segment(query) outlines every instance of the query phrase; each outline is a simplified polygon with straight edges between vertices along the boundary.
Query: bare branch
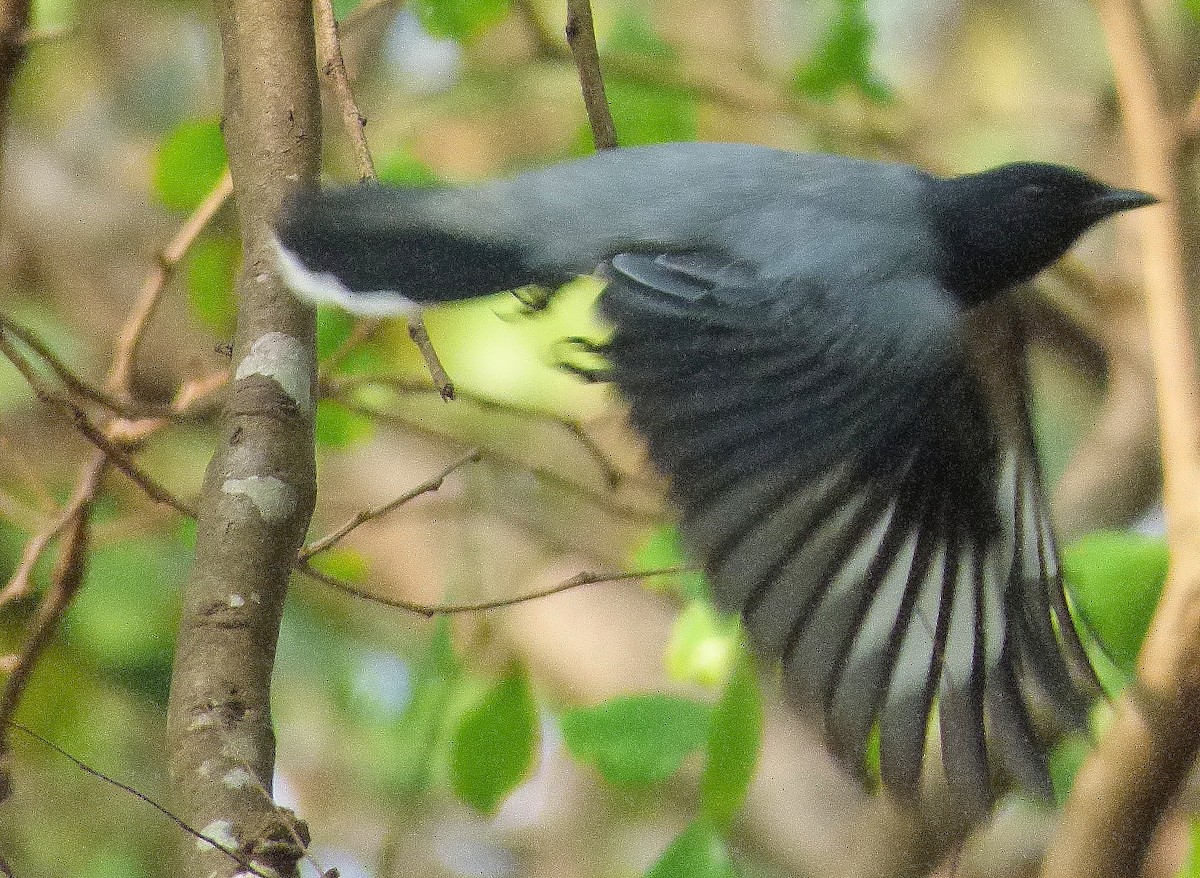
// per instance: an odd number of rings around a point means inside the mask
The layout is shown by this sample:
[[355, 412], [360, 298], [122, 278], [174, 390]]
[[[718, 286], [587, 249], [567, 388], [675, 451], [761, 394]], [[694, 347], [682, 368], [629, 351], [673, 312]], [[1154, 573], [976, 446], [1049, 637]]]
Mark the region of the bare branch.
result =
[[[615, 490], [630, 476], [618, 467], [581, 423], [535, 407], [496, 399], [473, 391], [458, 389], [455, 398], [485, 410], [554, 425], [568, 432], [587, 452], [593, 459], [608, 487]], [[353, 375], [326, 380], [323, 384], [323, 391], [330, 397], [346, 402], [353, 390], [365, 386], [382, 386], [403, 394], [427, 394], [435, 391], [426, 386], [395, 375]]]
[[303, 548], [298, 555], [300, 561], [305, 562], [321, 552], [328, 550], [356, 528], [367, 522], [385, 515], [418, 497], [439, 490], [450, 475], [460, 468], [470, 463], [479, 462], [481, 455], [478, 449], [472, 449], [448, 465], [435, 476], [402, 495], [384, 504], [359, 512], [335, 531]]
[[333, 90], [340, 108], [344, 130], [351, 142], [359, 174], [360, 180], [375, 179], [376, 174], [373, 161], [365, 135], [365, 120], [360, 111], [352, 91], [341, 48], [337, 23], [332, 6], [331, 0], [314, 0], [314, 11], [317, 53], [321, 71]]
[[419, 315], [409, 318], [408, 332], [424, 359], [434, 384], [443, 400], [450, 400], [455, 398], [455, 388], [434, 348], [430, 339], [423, 319]]
[[1113, 65], [1128, 140], [1140, 185], [1162, 198], [1163, 203], [1140, 214], [1150, 345], [1155, 363], [1166, 516], [1171, 562], [1165, 589], [1139, 656], [1137, 681], [1116, 704], [1113, 723], [1077, 776], [1059, 833], [1047, 857], [1044, 873], [1048, 878], [1076, 878], [1137, 874], [1158, 823], [1192, 768], [1200, 741], [1200, 673], [1197, 669], [1200, 641], [1200, 512], [1200, 387], [1191, 314], [1188, 306], [1186, 253], [1195, 258], [1198, 242], [1186, 240], [1180, 207], [1184, 202], [1180, 153], [1181, 136], [1164, 102], [1143, 8], [1136, 0], [1099, 0], [1099, 9]]
[[594, 28], [590, 0], [567, 0], [566, 38], [575, 62], [584, 101], [596, 148], [600, 150], [616, 147], [618, 143], [615, 127], [605, 92]]
[[70, 761], [78, 768], [88, 774], [120, 790], [146, 804], [174, 823], [185, 832], [196, 839], [204, 842], [221, 851], [243, 868], [262, 878], [279, 878], [275, 874], [262, 871], [254, 864], [242, 857], [240, 853], [225, 846], [222, 842], [203, 832], [196, 829], [168, 809], [135, 788], [116, 779], [92, 766], [30, 728], [14, 720], [8, 719], [5, 724], [47, 747]]
[[8, 730], [36, 664], [51, 640], [62, 616], [82, 583], [89, 540], [88, 525], [89, 507], [99, 492], [108, 460], [97, 451], [87, 463], [72, 501], [75, 511], [66, 524], [58, 558], [46, 593], [29, 628], [15, 665], [6, 680], [0, 696], [0, 802], [11, 793], [10, 753]]
[[227, 168], [220, 180], [160, 252], [155, 266], [147, 276], [134, 307], [124, 325], [117, 343], [107, 385], [120, 400], [130, 399], [136, 357], [147, 327], [160, 302], [166, 285], [189, 249], [234, 191], [230, 174]]
[[315, 569], [305, 561], [298, 560], [294, 568], [298, 573], [343, 592], [368, 601], [428, 617], [479, 612], [508, 607], [589, 585], [634, 580], [696, 572], [697, 568], [679, 567], [663, 568], [612, 574], [597, 573], [584, 571], [560, 583], [519, 596], [472, 603], [452, 604], [422, 604], [377, 595]]

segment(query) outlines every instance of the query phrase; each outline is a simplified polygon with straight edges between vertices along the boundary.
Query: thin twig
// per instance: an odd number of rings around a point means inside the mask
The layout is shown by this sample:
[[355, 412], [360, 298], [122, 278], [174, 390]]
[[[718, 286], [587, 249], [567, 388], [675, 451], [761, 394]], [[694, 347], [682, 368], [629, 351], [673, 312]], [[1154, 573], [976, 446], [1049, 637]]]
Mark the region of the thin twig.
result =
[[9, 752], [8, 724], [14, 717], [34, 668], [57, 629], [60, 620], [82, 583], [89, 541], [88, 529], [89, 507], [99, 492], [108, 461], [102, 453], [96, 452], [87, 463], [76, 490], [76, 511], [67, 524], [49, 587], [30, 625], [16, 662], [0, 693], [0, 801], [6, 800], [11, 791], [10, 765], [6, 757]]
[[[555, 425], [571, 434], [593, 459], [607, 486], [614, 491], [629, 477], [608, 456], [606, 452], [581, 423], [535, 407], [501, 400], [468, 390], [456, 389], [456, 399], [476, 405], [482, 409]], [[364, 386], [382, 386], [403, 394], [428, 394], [436, 391], [396, 375], [352, 375], [330, 379], [324, 383], [323, 391], [330, 397], [345, 402], [349, 392]]]
[[344, 129], [352, 145], [360, 180], [371, 180], [377, 177], [365, 134], [366, 121], [361, 113], [351, 88], [339, 39], [338, 26], [330, 0], [314, 0], [314, 19], [318, 60], [322, 73], [336, 96], [340, 109]]
[[612, 574], [603, 574], [584, 571], [560, 583], [519, 596], [473, 603], [451, 604], [424, 604], [380, 596], [319, 571], [304, 561], [297, 560], [294, 568], [298, 573], [348, 594], [375, 603], [418, 614], [427, 618], [435, 616], [478, 612], [509, 607], [588, 585], [634, 580], [696, 572], [696, 568], [682, 567], [663, 568]]
[[168, 819], [193, 838], [204, 842], [219, 850], [243, 868], [262, 878], [277, 878], [277, 873], [268, 873], [243, 857], [240, 853], [225, 846], [222, 842], [203, 832], [196, 829], [168, 809], [137, 789], [114, 778], [95, 768], [45, 737], [19, 722], [9, 719], [6, 725], [33, 739], [67, 759], [84, 772], [122, 791], [149, 806]]
[[1160, 197], [1163, 202], [1139, 215], [1150, 345], [1156, 372], [1160, 442], [1163, 467], [1163, 497], [1171, 557], [1165, 588], [1139, 655], [1136, 681], [1114, 705], [1114, 720], [1078, 774], [1057, 835], [1044, 863], [1046, 878], [1078, 878], [1138, 874], [1156, 829], [1190, 772], [1200, 743], [1200, 680], [1196, 660], [1200, 650], [1200, 522], [1200, 372], [1187, 294], [1188, 254], [1195, 252], [1197, 242], [1186, 240], [1181, 209], [1184, 197], [1178, 121], [1166, 107], [1144, 7], [1136, 0], [1098, 0], [1100, 18], [1108, 44], [1127, 137], [1139, 184]]
[[567, 0], [566, 38], [575, 62], [583, 98], [596, 148], [600, 150], [617, 147], [618, 141], [615, 126], [607, 100], [596, 40], [590, 0]]
[[195, 507], [179, 498], [138, 467], [124, 450], [120, 448], [98, 427], [90, 420], [85, 412], [69, 400], [58, 398], [48, 397], [47, 401], [54, 403], [66, 409], [76, 430], [107, 456], [111, 465], [126, 475], [155, 502], [165, 504], [188, 516], [193, 517], [197, 514]]
[[[77, 396], [95, 403], [115, 413], [133, 417], [149, 413], [149, 409], [134, 406], [88, 383], [67, 366], [37, 334], [0, 314], [0, 335], [10, 334], [35, 353], [68, 390]], [[17, 366], [10, 348], [4, 348], [5, 356]], [[22, 374], [28, 378], [28, 373], [22, 370]]]
[[134, 306], [122, 330], [116, 346], [107, 385], [111, 391], [123, 400], [131, 396], [134, 367], [139, 348], [148, 325], [160, 302], [166, 285], [189, 249], [227, 200], [232, 192], [232, 178], [227, 168], [219, 181], [158, 254], [157, 263], [147, 276]]
[[429, 337], [426, 326], [422, 317], [418, 315], [409, 318], [408, 331], [411, 338], [421, 353], [435, 386], [443, 400], [449, 401], [455, 398], [456, 392], [455, 387], [448, 375]]
[[[360, 180], [375, 180], [377, 175], [365, 133], [365, 120], [355, 99], [342, 53], [338, 28], [330, 0], [315, 0], [315, 23], [317, 48], [322, 72], [331, 84], [340, 109], [343, 126], [352, 144]], [[409, 318], [409, 334], [422, 356], [433, 381], [444, 400], [454, 399], [454, 386], [429, 338], [423, 319], [418, 315]], [[367, 327], [361, 331], [364, 337], [373, 332], [376, 321], [359, 320], [358, 325]], [[342, 359], [352, 348], [342, 345], [346, 352], [339, 352]], [[324, 372], [331, 372], [337, 366], [326, 366]]]
[[[661, 517], [661, 511], [644, 509], [616, 501], [610, 492], [593, 488], [575, 479], [565, 476], [546, 467], [533, 465], [502, 448], [481, 446], [480, 450], [483, 457], [528, 474], [566, 492], [572, 493], [601, 508], [609, 510], [615, 514], [643, 521], [658, 521]], [[441, 440], [461, 441], [461, 437], [449, 430], [419, 420], [350, 400], [339, 400], [347, 410], [381, 422], [394, 424], [415, 432]]]
[[301, 562], [307, 561], [315, 555], [327, 550], [333, 546], [356, 528], [367, 522], [385, 515], [420, 496], [440, 490], [446, 479], [454, 472], [465, 465], [479, 461], [482, 455], [478, 449], [472, 449], [445, 467], [437, 474], [418, 486], [390, 501], [372, 508], [360, 511], [340, 527], [326, 536], [313, 542], [298, 553]]

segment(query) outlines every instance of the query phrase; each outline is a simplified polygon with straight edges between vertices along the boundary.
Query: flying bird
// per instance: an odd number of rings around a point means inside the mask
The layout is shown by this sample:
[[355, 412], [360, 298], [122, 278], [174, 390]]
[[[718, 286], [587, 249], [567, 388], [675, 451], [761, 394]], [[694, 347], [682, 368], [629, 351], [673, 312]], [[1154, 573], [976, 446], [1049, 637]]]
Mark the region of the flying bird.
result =
[[1083, 727], [1094, 678], [1068, 606], [1027, 410], [999, 404], [965, 330], [971, 313], [1049, 267], [1088, 228], [1113, 214], [1156, 202], [1147, 193], [1110, 187], [1074, 169], [1024, 162], [946, 179], [903, 165], [731, 144], [680, 143], [616, 150], [479, 185], [420, 188], [374, 185], [301, 191], [286, 203], [275, 232], [281, 277], [299, 298], [365, 315], [414, 314], [427, 305], [537, 284], [551, 289], [577, 275], [598, 272], [608, 281], [598, 306], [614, 330], [603, 352], [655, 465], [668, 477], [686, 543], [704, 567], [717, 605], [740, 614], [755, 650], [779, 662], [788, 695], [821, 711], [829, 748], [849, 766], [859, 768], [877, 730], [882, 782], [893, 794], [918, 797], [931, 718], [938, 723], [942, 764], [952, 793], [983, 809], [1012, 784], [1050, 796], [1046, 748], [1030, 716], [1035, 704]]

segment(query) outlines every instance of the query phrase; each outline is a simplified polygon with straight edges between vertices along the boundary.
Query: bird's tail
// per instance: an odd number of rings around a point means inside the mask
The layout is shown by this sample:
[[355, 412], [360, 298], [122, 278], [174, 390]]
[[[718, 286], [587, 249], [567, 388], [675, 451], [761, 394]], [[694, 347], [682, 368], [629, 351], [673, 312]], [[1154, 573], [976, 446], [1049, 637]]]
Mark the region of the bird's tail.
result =
[[379, 316], [412, 310], [424, 304], [463, 299], [537, 283], [550, 284], [566, 279], [527, 258], [534, 244], [518, 235], [521, 225], [513, 222], [512, 204], [502, 211], [490, 203], [486, 189], [447, 187], [405, 188], [366, 184], [349, 188], [300, 190], [286, 203], [276, 231], [279, 265], [284, 281], [300, 297], [314, 304], [333, 302], [354, 313]]

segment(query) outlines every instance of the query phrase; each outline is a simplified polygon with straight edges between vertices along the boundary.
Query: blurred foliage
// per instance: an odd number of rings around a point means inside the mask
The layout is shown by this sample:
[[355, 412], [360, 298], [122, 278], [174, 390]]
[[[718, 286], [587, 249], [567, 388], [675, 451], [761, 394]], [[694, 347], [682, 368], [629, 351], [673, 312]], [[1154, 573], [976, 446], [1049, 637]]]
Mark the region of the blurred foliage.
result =
[[170, 209], [183, 212], [194, 210], [214, 188], [224, 172], [227, 164], [223, 135], [218, 120], [189, 120], [181, 123], [165, 137], [159, 147], [154, 173], [154, 191], [159, 200]]
[[1127, 677], [1133, 676], [1136, 658], [1164, 584], [1168, 565], [1168, 551], [1165, 539], [1128, 532], [1097, 532], [1068, 546], [1063, 554], [1063, 568], [1080, 612], [1102, 643], [1107, 653]]
[[[562, 808], [577, 809], [587, 838], [543, 843], [581, 874], [726, 878], [751, 867], [771, 876], [784, 870], [736, 828], [761, 745], [764, 697], [734, 621], [711, 607], [703, 575], [687, 573], [646, 582], [680, 607], [663, 654], [664, 674], [688, 695], [638, 694], [573, 708], [582, 687], [488, 620], [418, 621], [305, 584], [294, 589], [280, 637], [274, 694], [280, 746], [279, 797], [306, 817], [345, 874], [378, 874], [370, 857], [390, 841], [432, 858], [409, 871], [445, 878], [474, 835], [527, 856], [536, 844], [510, 827], [562, 825]], [[763, 4], [596, 1], [602, 54], [632, 61], [637, 77], [613, 63], [606, 84], [622, 145], [703, 137], [880, 155], [879, 139], [864, 133], [894, 112], [920, 160], [945, 167], [976, 165], [1025, 150], [1088, 167], [1111, 167], [1111, 81], [1086, 8], [940, 2], [931, 7], [800, 0]], [[70, 38], [33, 45], [15, 101], [5, 184], [21, 215], [5, 218], [17, 241], [6, 261], [6, 313], [38, 332], [67, 363], [100, 384], [115, 328], [160, 244], [217, 183], [227, 164], [219, 124], [220, 55], [209, 4], [187, 0], [81, 4], [74, 0], [36, 0], [34, 27], [72, 26]], [[533, 464], [580, 480], [593, 473], [539, 427], [502, 425], [488, 413], [371, 387], [353, 396], [419, 423], [412, 433], [373, 422], [334, 400], [321, 401], [316, 422], [323, 478], [320, 521], [342, 522], [373, 488], [384, 496], [412, 473], [434, 470], [444, 451], [419, 425], [464, 443], [505, 437], [502, 450], [533, 465], [483, 468], [374, 529], [385, 535], [318, 554], [313, 566], [366, 588], [424, 601], [482, 584], [505, 596], [522, 590], [529, 568], [501, 563], [490, 539], [526, 561], [546, 553], [649, 570], [689, 563], [676, 528], [633, 517], [611, 526], [608, 510], [550, 493]], [[570, 65], [533, 57], [521, 18], [506, 0], [416, 0], [417, 37], [377, 11], [342, 29], [382, 182], [416, 184], [484, 177], [593, 149]], [[83, 588], [31, 684], [21, 718], [98, 767], [165, 802], [162, 729], [180, 587], [194, 545], [194, 525], [153, 513], [114, 475]], [[556, 370], [563, 336], [604, 336], [592, 309], [599, 284], [583, 278], [532, 317], [508, 296], [449, 306], [427, 315], [431, 334], [456, 384], [487, 398], [577, 420], [606, 439], [624, 469], [642, 465], [636, 448], [611, 434], [612, 395]], [[21, 875], [171, 876], [169, 849], [180, 841], [176, 827], [28, 742], [17, 742], [17, 799], [0, 812], [0, 846]], [[233, 284], [241, 259], [231, 210], [224, 211], [191, 249], [150, 333], [138, 390], [161, 401], [183, 380], [222, 363], [213, 346], [233, 331]], [[1165, 571], [1166, 551], [1159, 539], [1104, 532], [1068, 546], [1063, 562], [1080, 616], [1104, 644], [1106, 684], [1129, 676]], [[67, 497], [81, 454], [61, 422], [46, 420], [16, 372], [0, 361], [0, 435], [24, 454], [0, 453], [0, 493], [23, 514], [0, 522], [0, 572], [11, 572], [30, 529]], [[335, 377], [381, 374], [428, 380], [403, 326], [389, 325], [345, 353], [354, 322], [336, 309], [318, 311], [318, 353]], [[1095, 408], [1095, 391], [1059, 363], [1039, 364], [1038, 426], [1049, 460], [1065, 462]], [[209, 417], [165, 431], [141, 457], [167, 483], [196, 487], [217, 424]], [[1064, 796], [1091, 744], [1079, 736], [1062, 743], [1051, 762], [1056, 792]], [[4, 652], [15, 651], [35, 606], [26, 598], [0, 618]], [[420, 92], [407, 86], [399, 59], [451, 71]], [[329, 175], [350, 175], [345, 145], [334, 121], [326, 126]], [[557, 35], [562, 4], [532, 3]], [[545, 721], [543, 680], [555, 683], [555, 722]], [[760, 93], [787, 95], [800, 109], [768, 108]], [[616, 506], [645, 486], [636, 482], [614, 493]], [[343, 23], [360, 0], [334, 0]], [[54, 557], [45, 558], [34, 576], [40, 590]], [[1198, 0], [1180, 0], [1198, 21]], [[1200, 875], [1194, 854], [1182, 875]]]
[[875, 41], [875, 28], [867, 14], [866, 0], [839, 0], [838, 13], [816, 49], [806, 61], [797, 67], [793, 81], [795, 88], [807, 96], [825, 101], [831, 100], [842, 87], [855, 87], [865, 98], [878, 103], [889, 102], [892, 97], [890, 90], [874, 69], [871, 52]]
[[469, 43], [480, 37], [483, 33], [500, 22], [508, 15], [509, 0], [412, 0], [412, 7], [420, 23], [430, 35]]
[[686, 756], [695, 751], [705, 742], [711, 708], [696, 701], [676, 696], [649, 694], [616, 698], [594, 707], [578, 708], [565, 712], [560, 721], [566, 745], [576, 758], [593, 763], [608, 781], [619, 784], [648, 784], [661, 782], [676, 773]]
[[526, 778], [533, 768], [538, 739], [537, 708], [524, 670], [515, 669], [487, 690], [483, 698], [460, 718], [451, 738], [450, 773], [453, 789], [462, 800], [484, 814], [492, 814], [506, 796]]

